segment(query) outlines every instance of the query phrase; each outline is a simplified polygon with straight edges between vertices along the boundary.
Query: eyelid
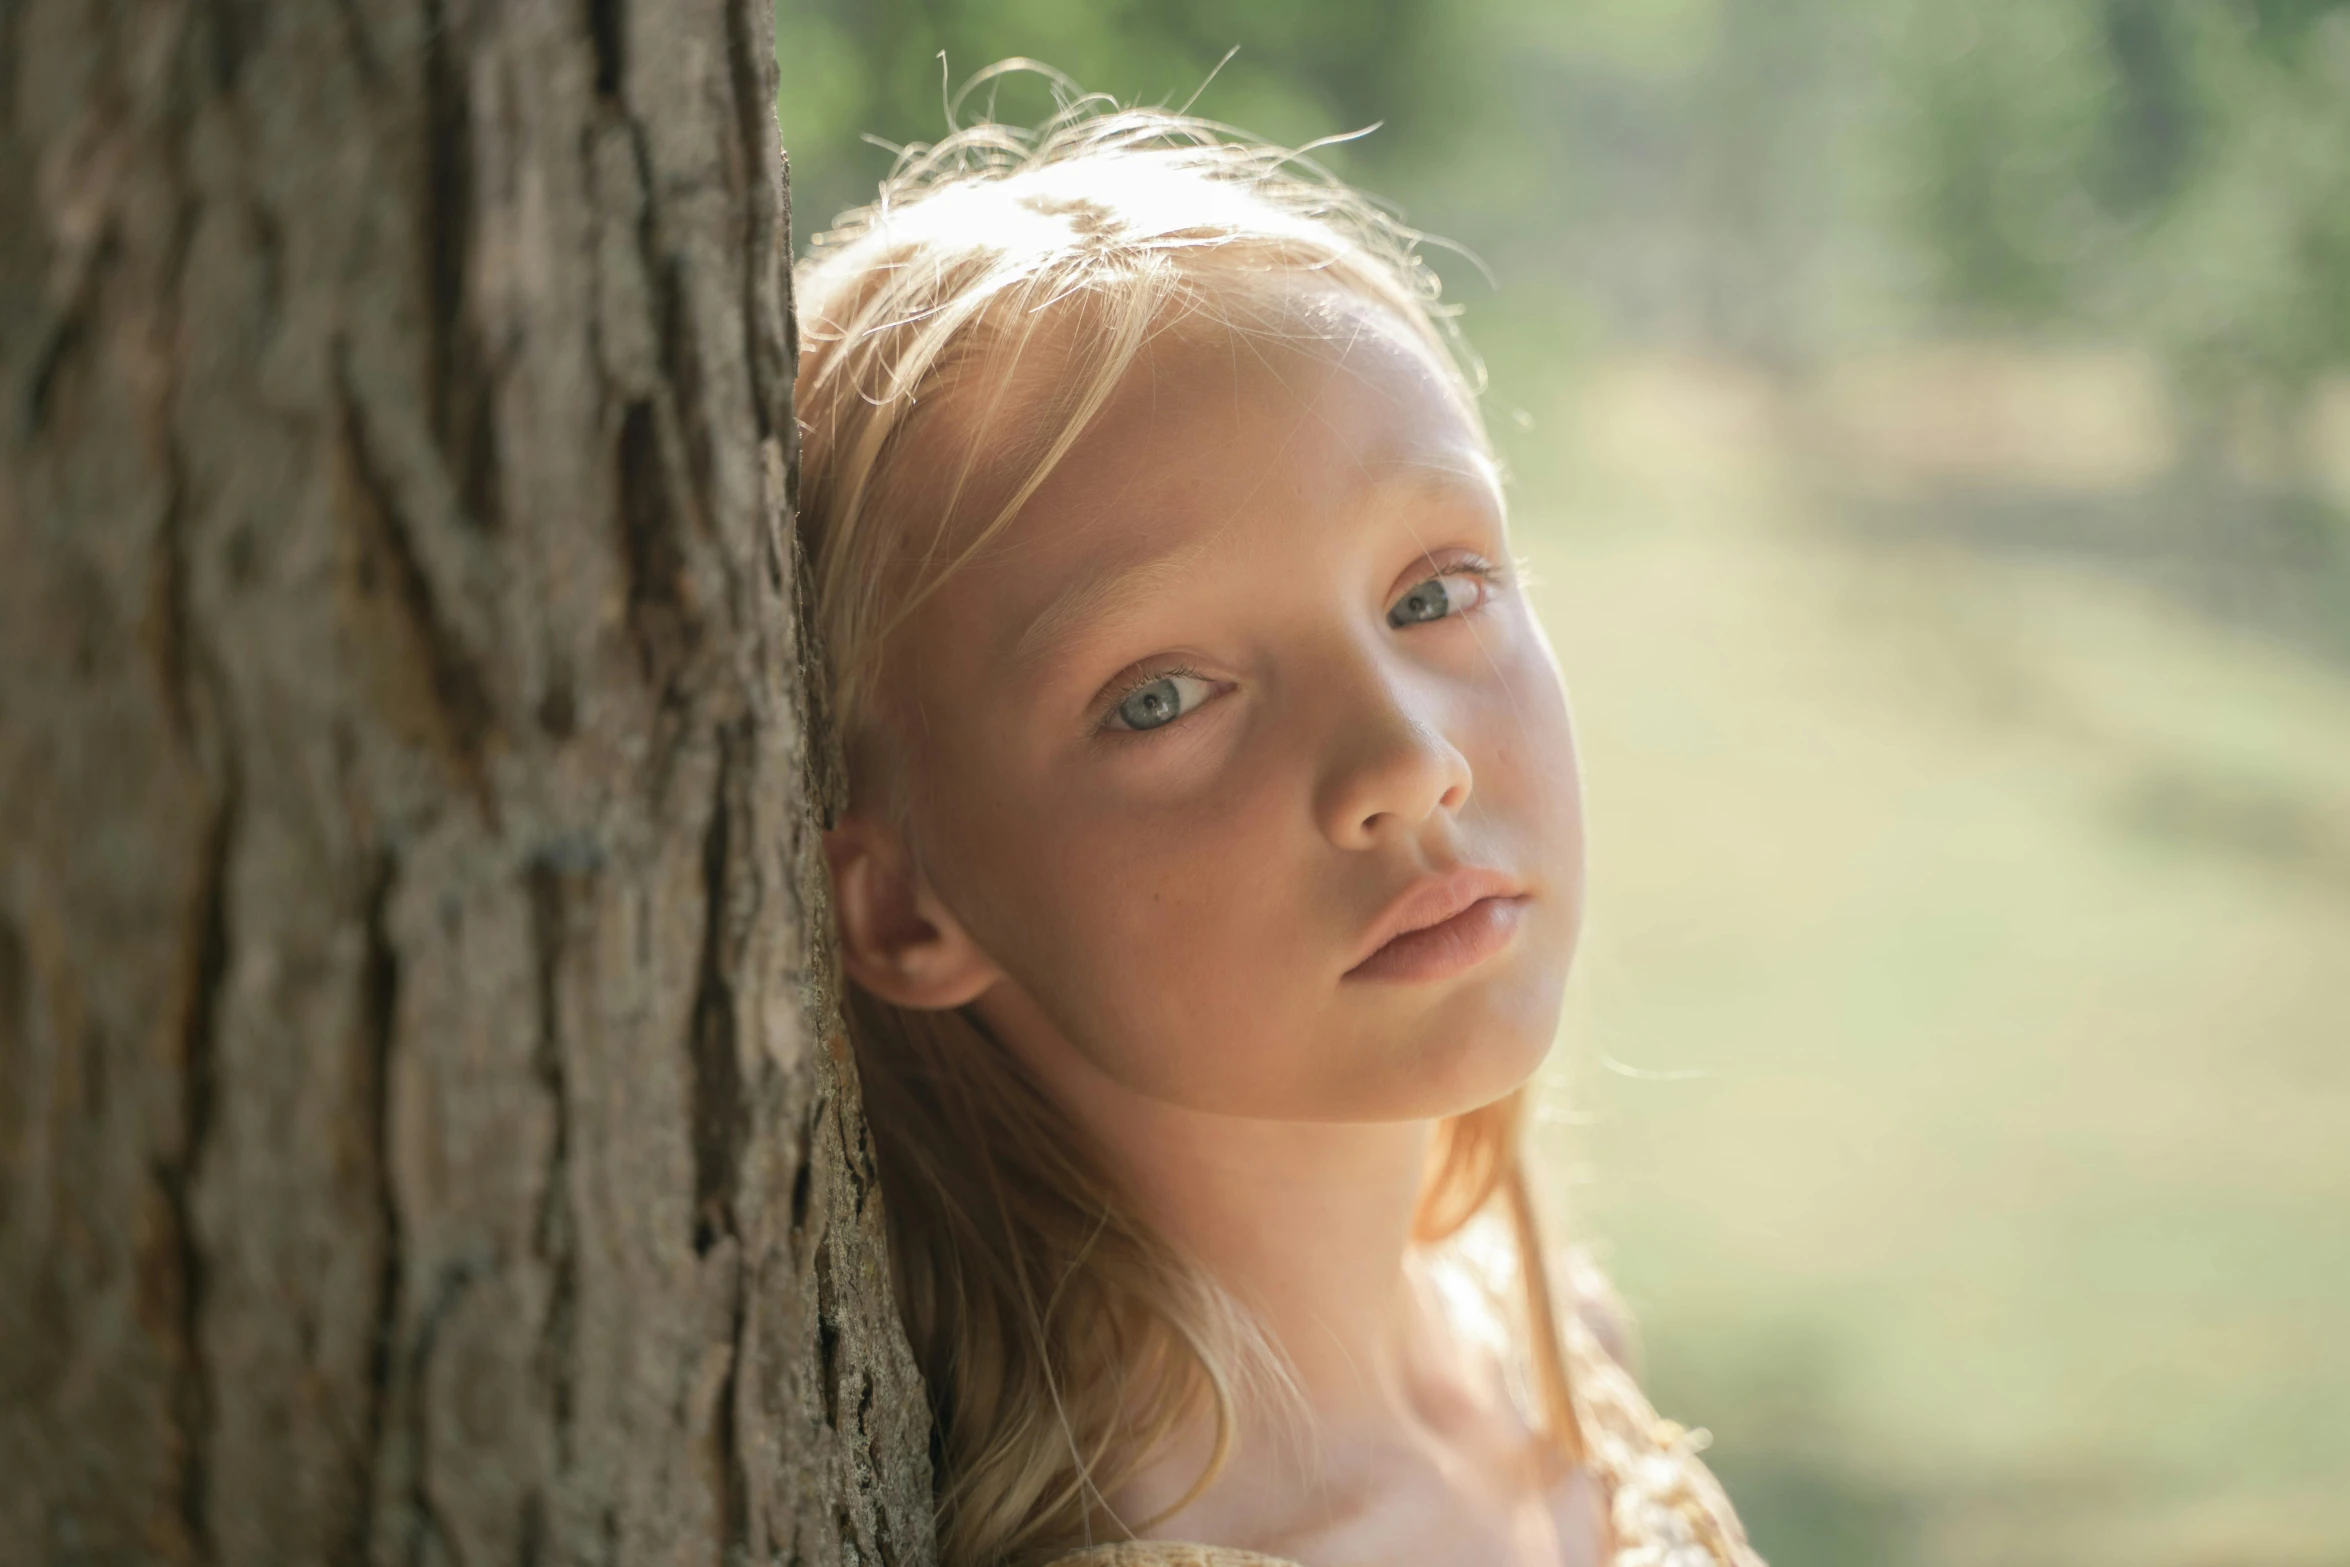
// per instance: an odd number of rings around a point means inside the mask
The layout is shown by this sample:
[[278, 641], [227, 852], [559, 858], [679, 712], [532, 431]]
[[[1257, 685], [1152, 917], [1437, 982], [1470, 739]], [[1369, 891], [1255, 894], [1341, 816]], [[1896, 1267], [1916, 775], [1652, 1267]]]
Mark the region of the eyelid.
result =
[[1169, 678], [1189, 678], [1205, 682], [1222, 690], [1230, 684], [1186, 664], [1159, 666], [1146, 665], [1133, 676], [1116, 679], [1094, 706], [1092, 724], [1097, 733], [1120, 735], [1154, 734], [1189, 717], [1189, 713], [1156, 729], [1141, 731], [1122, 729], [1112, 722], [1120, 706], [1130, 697], [1147, 686]]
[[1421, 559], [1426, 575], [1414, 575], [1395, 589], [1389, 600], [1389, 609], [1403, 594], [1431, 577], [1466, 575], [1480, 578], [1485, 589], [1473, 609], [1483, 609], [1497, 593], [1515, 584], [1516, 575], [1512, 565], [1493, 561], [1473, 551], [1463, 549], [1452, 553], [1448, 560], [1443, 554], [1425, 554]]

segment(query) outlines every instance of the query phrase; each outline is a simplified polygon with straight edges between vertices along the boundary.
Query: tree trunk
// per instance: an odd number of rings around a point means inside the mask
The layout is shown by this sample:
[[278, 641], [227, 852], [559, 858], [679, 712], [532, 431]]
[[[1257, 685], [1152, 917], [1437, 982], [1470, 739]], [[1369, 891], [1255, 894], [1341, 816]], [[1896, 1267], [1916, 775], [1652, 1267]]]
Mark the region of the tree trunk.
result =
[[807, 710], [791, 490], [789, 255], [767, 0], [16, 1], [0, 8], [0, 1480], [0, 1563], [929, 1562], [927, 1416], [888, 1298], [869, 1154], [836, 1024], [809, 784], [827, 753]]

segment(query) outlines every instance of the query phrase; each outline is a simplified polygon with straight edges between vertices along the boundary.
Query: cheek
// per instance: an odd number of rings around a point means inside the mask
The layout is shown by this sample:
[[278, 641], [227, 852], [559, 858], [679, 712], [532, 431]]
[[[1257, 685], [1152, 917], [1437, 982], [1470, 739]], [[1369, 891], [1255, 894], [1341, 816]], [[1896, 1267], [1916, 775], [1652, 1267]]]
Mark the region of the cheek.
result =
[[957, 877], [975, 892], [973, 934], [1084, 1057], [1127, 1087], [1201, 1108], [1235, 1108], [1275, 1091], [1295, 1065], [1274, 1042], [1312, 1032], [1300, 963], [1329, 943], [1301, 861], [1300, 812], [1272, 778], [1242, 780], [1226, 775], [1206, 803], [1181, 809], [1109, 810], [1076, 799], [1029, 805], [1014, 824], [997, 813], [964, 829], [974, 852], [960, 858]]
[[1496, 695], [1480, 709], [1480, 753], [1471, 758], [1479, 792], [1486, 796], [1487, 811], [1502, 819], [1530, 851], [1579, 866], [1582, 840], [1582, 795], [1577, 748], [1567, 694], [1556, 667], [1539, 643], [1530, 638], [1525, 655], [1505, 670]]
[[1519, 667], [1511, 669], [1507, 703], [1487, 715], [1485, 756], [1473, 759], [1495, 848], [1534, 883], [1540, 896], [1522, 962], [1494, 994], [1499, 1035], [1517, 1038], [1526, 1050], [1546, 1051], [1581, 934], [1585, 917], [1586, 863], [1581, 781], [1572, 717], [1565, 686], [1546, 651], [1537, 645]]
[[1303, 944], [1296, 850], [1262, 797], [1227, 788], [1218, 792], [1216, 810], [1073, 826], [1067, 855], [1034, 912], [1075, 961], [1051, 983], [1078, 993], [1078, 1005], [1097, 1022], [1103, 1047], [1147, 1058], [1179, 1033], [1187, 1045], [1153, 1074], [1179, 1080], [1192, 1066], [1210, 1070], [1203, 1056], [1243, 1049], [1281, 1004], [1271, 981]]

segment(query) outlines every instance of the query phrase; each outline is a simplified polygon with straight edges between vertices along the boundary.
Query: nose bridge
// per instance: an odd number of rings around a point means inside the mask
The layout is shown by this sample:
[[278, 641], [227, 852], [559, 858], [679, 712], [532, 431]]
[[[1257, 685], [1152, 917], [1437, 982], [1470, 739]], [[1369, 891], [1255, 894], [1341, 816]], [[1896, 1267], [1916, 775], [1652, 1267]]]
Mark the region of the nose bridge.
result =
[[1391, 659], [1369, 638], [1333, 650], [1317, 696], [1326, 703], [1314, 807], [1324, 834], [1343, 847], [1365, 847], [1390, 833], [1414, 831], [1436, 809], [1458, 809], [1467, 800], [1472, 781], [1468, 760], [1440, 726], [1430, 679]]

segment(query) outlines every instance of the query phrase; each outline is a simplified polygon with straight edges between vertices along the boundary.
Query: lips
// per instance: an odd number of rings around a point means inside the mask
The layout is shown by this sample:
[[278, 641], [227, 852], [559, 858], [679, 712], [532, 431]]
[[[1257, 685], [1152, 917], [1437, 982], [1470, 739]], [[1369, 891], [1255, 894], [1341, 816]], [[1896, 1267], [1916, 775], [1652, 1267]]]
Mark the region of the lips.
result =
[[1462, 867], [1418, 881], [1393, 903], [1374, 927], [1361, 956], [1345, 977], [1351, 980], [1427, 980], [1445, 977], [1473, 966], [1508, 943], [1531, 900], [1514, 880], [1499, 872], [1478, 867]]

